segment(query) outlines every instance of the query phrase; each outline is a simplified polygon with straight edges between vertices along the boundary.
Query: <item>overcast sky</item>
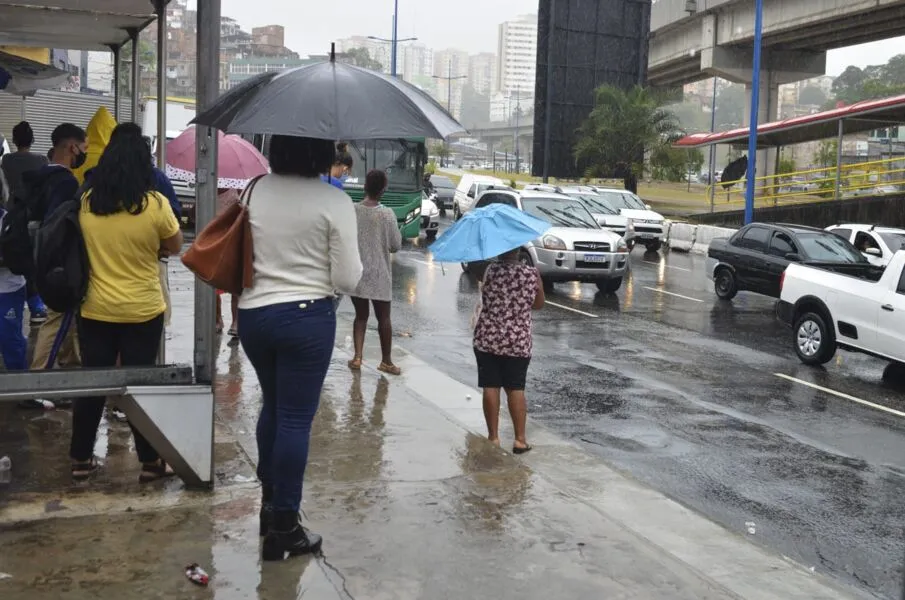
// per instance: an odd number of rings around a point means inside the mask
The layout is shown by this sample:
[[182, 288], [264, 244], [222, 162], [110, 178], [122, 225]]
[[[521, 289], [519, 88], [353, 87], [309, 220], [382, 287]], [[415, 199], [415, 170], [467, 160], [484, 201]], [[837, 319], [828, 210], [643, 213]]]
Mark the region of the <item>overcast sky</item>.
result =
[[[356, 35], [391, 37], [393, 0], [336, 0], [323, 2], [311, 0], [222, 0], [223, 14], [237, 19], [246, 30], [259, 25], [282, 24], [286, 27], [286, 45], [303, 55], [328, 53], [331, 41]], [[404, 37], [416, 36], [426, 45], [435, 49], [454, 47], [474, 53], [496, 51], [499, 23], [520, 14], [537, 12], [538, 0], [400, 0], [399, 36]], [[850, 63], [862, 67], [872, 64], [883, 64], [892, 56], [905, 52], [904, 37], [830, 52], [827, 69], [829, 75], [839, 75]]]

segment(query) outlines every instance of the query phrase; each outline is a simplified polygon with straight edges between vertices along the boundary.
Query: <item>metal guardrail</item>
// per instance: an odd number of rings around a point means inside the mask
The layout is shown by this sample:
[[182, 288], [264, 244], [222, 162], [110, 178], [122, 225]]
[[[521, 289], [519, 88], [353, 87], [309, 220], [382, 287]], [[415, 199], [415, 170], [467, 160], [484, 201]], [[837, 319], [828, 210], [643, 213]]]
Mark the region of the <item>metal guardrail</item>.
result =
[[[887, 159], [842, 165], [839, 169], [833, 166], [758, 177], [754, 180], [756, 187], [756, 206], [772, 206], [865, 196], [877, 196], [905, 192], [905, 156]], [[738, 180], [707, 185], [708, 198], [713, 194], [715, 203], [720, 205], [733, 204], [743, 205], [746, 183], [746, 177]], [[838, 194], [836, 189], [837, 177], [839, 183]]]

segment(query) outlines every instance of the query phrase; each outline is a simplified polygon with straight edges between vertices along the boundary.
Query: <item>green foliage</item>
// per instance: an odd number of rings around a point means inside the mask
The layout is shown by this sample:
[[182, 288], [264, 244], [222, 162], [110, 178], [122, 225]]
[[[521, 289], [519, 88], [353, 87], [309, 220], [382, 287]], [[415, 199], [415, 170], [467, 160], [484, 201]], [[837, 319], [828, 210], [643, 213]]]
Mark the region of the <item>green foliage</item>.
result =
[[450, 156], [450, 151], [447, 145], [441, 142], [431, 144], [429, 152], [430, 155], [445, 159]]
[[795, 163], [794, 159], [782, 157], [779, 162], [778, 169], [778, 174], [782, 175], [792, 173], [797, 171], [796, 163]]
[[877, 65], [869, 66], [863, 69], [855, 66], [850, 66], [841, 74], [837, 77], [833, 84], [833, 90], [834, 100], [827, 104], [834, 104], [837, 100], [849, 104], [865, 100], [877, 99], [905, 93], [905, 54], [892, 57], [885, 65]]
[[612, 177], [616, 170], [617, 163], [624, 162], [637, 166], [646, 151], [653, 152], [669, 145], [677, 135], [678, 127], [672, 114], [664, 108], [662, 100], [654, 95], [650, 90], [636, 86], [626, 91], [614, 86], [604, 85], [595, 90], [595, 106], [586, 120], [578, 130], [578, 137], [574, 149], [574, 158], [583, 165], [587, 178]]
[[824, 105], [829, 99], [822, 89], [816, 86], [810, 86], [810, 85], [803, 88], [799, 94], [798, 103], [802, 105]]
[[837, 164], [838, 140], [833, 140], [831, 141], [824, 141], [820, 143], [814, 157], [817, 164], [822, 167], [827, 168], [831, 167], [835, 168]]
[[652, 178], [656, 180], [676, 182], [683, 181], [689, 173], [698, 173], [703, 165], [705, 160], [703, 152], [698, 149], [686, 150], [665, 145], [657, 148], [651, 152], [650, 161]]
[[425, 165], [424, 172], [427, 175], [434, 175], [437, 171], [437, 165], [435, 161], [430, 161]]

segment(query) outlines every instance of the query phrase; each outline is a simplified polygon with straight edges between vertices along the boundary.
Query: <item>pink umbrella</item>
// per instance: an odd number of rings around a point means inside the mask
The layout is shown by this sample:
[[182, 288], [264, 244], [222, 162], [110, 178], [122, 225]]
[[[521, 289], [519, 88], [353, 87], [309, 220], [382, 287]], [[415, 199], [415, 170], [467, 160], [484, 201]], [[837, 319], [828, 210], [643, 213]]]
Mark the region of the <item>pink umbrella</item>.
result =
[[[251, 179], [269, 172], [268, 160], [250, 143], [238, 135], [227, 135], [218, 130], [218, 189], [244, 189]], [[194, 127], [190, 127], [174, 139], [167, 143], [166, 158], [166, 174], [169, 178], [190, 183], [195, 183], [196, 156]]]

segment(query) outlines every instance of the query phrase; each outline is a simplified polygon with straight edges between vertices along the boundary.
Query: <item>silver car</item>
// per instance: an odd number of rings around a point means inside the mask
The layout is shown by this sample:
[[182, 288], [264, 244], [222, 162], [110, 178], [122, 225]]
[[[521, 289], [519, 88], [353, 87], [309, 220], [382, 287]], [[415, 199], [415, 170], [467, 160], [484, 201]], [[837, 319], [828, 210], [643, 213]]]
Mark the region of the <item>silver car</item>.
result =
[[605, 197], [596, 193], [589, 188], [581, 186], [568, 187], [552, 186], [540, 184], [526, 186], [526, 190], [554, 192], [567, 195], [582, 202], [601, 227], [613, 231], [623, 237], [630, 251], [634, 248], [636, 234], [633, 220], [623, 215]]
[[[504, 203], [522, 210], [551, 224], [551, 228], [539, 239], [524, 246], [522, 257], [524, 262], [538, 269], [546, 287], [551, 287], [554, 283], [575, 281], [595, 283], [600, 291], [613, 294], [621, 287], [628, 265], [628, 246], [621, 236], [609, 230], [601, 228], [583, 203], [566, 195], [539, 191], [490, 190], [481, 195], [475, 204], [475, 209], [495, 203]], [[483, 272], [483, 264], [469, 263], [462, 266], [467, 271]]]

